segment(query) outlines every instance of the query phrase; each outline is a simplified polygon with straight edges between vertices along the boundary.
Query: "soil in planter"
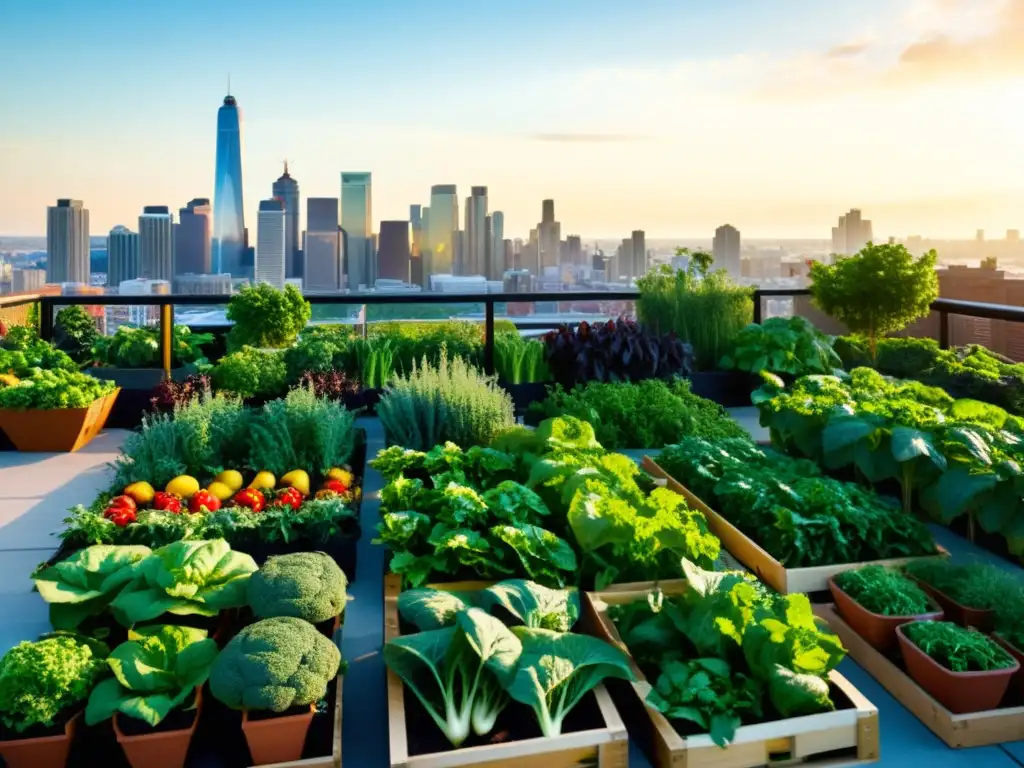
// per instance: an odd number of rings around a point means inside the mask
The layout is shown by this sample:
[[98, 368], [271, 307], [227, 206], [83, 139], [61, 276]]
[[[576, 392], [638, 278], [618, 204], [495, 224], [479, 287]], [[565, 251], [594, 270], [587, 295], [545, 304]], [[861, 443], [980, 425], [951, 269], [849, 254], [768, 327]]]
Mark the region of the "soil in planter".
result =
[[[434, 722], [415, 695], [406, 688], [404, 696], [404, 703], [409, 755], [413, 756], [451, 751], [455, 749]], [[487, 736], [479, 737], [472, 733], [458, 749], [543, 737], [532, 708], [512, 700], [499, 716], [493, 729]], [[590, 691], [563, 721], [562, 733], [566, 734], [598, 729], [605, 727], [595, 695]]]
[[251, 721], [257, 721], [280, 718], [298, 715], [303, 715], [309, 711], [309, 706], [297, 706], [288, 709], [282, 712], [264, 711], [250, 711], [248, 718]]
[[192, 727], [197, 715], [197, 710], [176, 709], [170, 713], [155, 727], [139, 719], [121, 714], [118, 715], [118, 727], [125, 736], [138, 736], [171, 731], [186, 730]]
[[56, 736], [64, 734], [66, 724], [74, 715], [84, 707], [85, 701], [74, 707], [63, 711], [57, 715], [52, 726], [47, 726], [40, 724], [34, 725], [21, 732], [0, 723], [0, 741], [11, 741]]

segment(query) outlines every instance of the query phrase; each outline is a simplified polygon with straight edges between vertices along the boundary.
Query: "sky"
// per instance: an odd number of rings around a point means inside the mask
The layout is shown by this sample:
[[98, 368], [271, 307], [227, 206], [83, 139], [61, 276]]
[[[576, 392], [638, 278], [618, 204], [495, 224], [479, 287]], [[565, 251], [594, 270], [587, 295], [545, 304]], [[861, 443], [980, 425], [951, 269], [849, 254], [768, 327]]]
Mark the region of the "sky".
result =
[[505, 211], [507, 237], [525, 236], [540, 218], [542, 198], [554, 198], [563, 234], [618, 238], [642, 228], [650, 238], [711, 236], [715, 227], [729, 221], [748, 237], [827, 237], [841, 213], [858, 206], [874, 223], [876, 236], [971, 238], [979, 227], [995, 238], [1024, 222], [1024, 0], [521, 0], [487, 3], [476, 0], [216, 0], [180, 0], [173, 4], [117, 0], [0, 3], [0, 234], [45, 234], [46, 207], [63, 196], [82, 199], [90, 211], [92, 235], [122, 223], [134, 229], [143, 205], [182, 206], [193, 197], [212, 197], [217, 113], [229, 84], [242, 110], [246, 222], [252, 231], [259, 199], [267, 198], [286, 158], [304, 196], [339, 196], [341, 170], [373, 172], [373, 220], [407, 219], [409, 203], [428, 203], [431, 184], [456, 183], [463, 199], [473, 184], [488, 186], [490, 209]]

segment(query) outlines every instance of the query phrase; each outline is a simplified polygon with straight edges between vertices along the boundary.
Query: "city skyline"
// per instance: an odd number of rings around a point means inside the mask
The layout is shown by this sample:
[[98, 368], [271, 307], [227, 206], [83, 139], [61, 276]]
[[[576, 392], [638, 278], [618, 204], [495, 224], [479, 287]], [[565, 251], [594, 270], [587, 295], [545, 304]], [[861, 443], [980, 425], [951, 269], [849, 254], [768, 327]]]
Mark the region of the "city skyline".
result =
[[[354, 167], [374, 174], [374, 223], [407, 217], [409, 203], [426, 203], [432, 185], [455, 182], [462, 197], [474, 186], [488, 186], [491, 208], [504, 211], [506, 236], [523, 237], [535, 223], [538, 200], [555, 198], [565, 226], [591, 240], [642, 228], [653, 238], [704, 236], [727, 220], [752, 237], [827, 237], [837, 210], [860, 208], [873, 219], [878, 236], [966, 237], [978, 227], [995, 233], [1024, 225], [1024, 159], [1013, 114], [1024, 95], [1024, 0], [870, 0], [817, 4], [809, 0], [755, 0], [684, 4], [658, 0], [626, 10], [611, 2], [566, 0], [556, 10], [533, 0], [478, 15], [460, 13], [461, 0], [426, 9], [407, 3], [379, 9], [309, 1], [292, 17], [289, 29], [305, 36], [294, 67], [317, 78], [265, 71], [256, 52], [277, 41], [283, 29], [255, 3], [223, 2], [196, 27], [189, 15], [162, 17], [162, 43], [128, 33], [155, 22], [155, 11], [115, 0], [83, 15], [63, 12], [65, 0], [44, 11], [28, 3], [2, 12], [1, 19], [19, 30], [5, 50], [11, 59], [32, 62], [18, 81], [0, 83], [5, 118], [0, 143], [13, 149], [6, 170], [16, 182], [0, 191], [0, 233], [32, 235], [44, 232], [43, 210], [58, 197], [85, 200], [95, 232], [130, 223], [146, 203], [177, 208], [194, 197], [214, 198], [214, 107], [225, 95], [227, 75], [245, 116], [243, 184], [246, 222], [256, 222], [256, 208], [287, 156], [306, 196], [334, 196], [339, 172]], [[336, 28], [364, 24], [367, 32], [345, 49], [360, 62], [358, 78], [336, 53]], [[446, 24], [459, 43], [422, 58], [414, 44]], [[114, 26], [125, 31], [114, 51], [101, 49], [93, 32]], [[515, 57], [490, 48], [496, 22], [515, 45]], [[124, 57], [145, 44], [150, 64], [125, 69]], [[217, 31], [236, 18], [240, 34], [227, 41]], [[204, 78], [175, 78], [200, 60]], [[640, 52], [620, 46], [623, 35], [645, 41]], [[536, 33], [535, 16], [543, 6], [546, 24]]]

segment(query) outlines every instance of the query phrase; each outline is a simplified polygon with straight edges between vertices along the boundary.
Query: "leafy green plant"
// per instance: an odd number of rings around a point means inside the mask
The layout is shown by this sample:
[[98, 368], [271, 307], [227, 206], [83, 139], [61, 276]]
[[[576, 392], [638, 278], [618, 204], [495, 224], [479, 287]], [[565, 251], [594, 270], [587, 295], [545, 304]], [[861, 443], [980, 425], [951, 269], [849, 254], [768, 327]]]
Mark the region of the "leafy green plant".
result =
[[961, 627], [951, 622], [937, 621], [923, 621], [908, 624], [901, 627], [904, 634], [911, 642], [944, 667], [954, 672], [991, 671], [1013, 666], [1014, 662], [1011, 656], [985, 635], [977, 631]]
[[72, 305], [64, 308], [57, 312], [54, 329], [54, 341], [57, 348], [65, 352], [78, 363], [83, 363], [87, 361], [92, 347], [99, 337], [96, 321], [82, 306]]
[[156, 625], [129, 631], [129, 639], [113, 650], [106, 660], [114, 676], [102, 681], [92, 690], [85, 713], [86, 725], [95, 725], [112, 717], [117, 711], [155, 727], [174, 710], [185, 704], [205, 682], [218, 652], [217, 642], [208, 638], [205, 630], [181, 626]]
[[537, 339], [525, 339], [518, 333], [495, 334], [494, 358], [495, 366], [499, 381], [515, 385], [550, 381], [552, 377], [550, 369], [545, 360], [545, 344]]
[[86, 408], [98, 399], [110, 394], [116, 387], [113, 381], [101, 381], [93, 377], [77, 372], [60, 369], [53, 370], [33, 369], [28, 377], [11, 386], [0, 387], [0, 408], [20, 410], [38, 410]]
[[6, 727], [20, 734], [33, 726], [51, 727], [63, 715], [86, 700], [93, 687], [108, 671], [104, 657], [96, 653], [99, 644], [83, 642], [72, 636], [56, 636], [33, 642], [23, 642], [9, 650], [0, 661], [0, 719]]
[[752, 323], [740, 331], [734, 339], [732, 352], [721, 359], [718, 366], [727, 370], [735, 369], [757, 374], [764, 370], [774, 373], [798, 376], [813, 374], [826, 374], [841, 366], [842, 362], [832, 347], [832, 339], [816, 329], [811, 322], [799, 315], [789, 318], [769, 318], [758, 324]]
[[226, 339], [229, 351], [236, 351], [248, 346], [260, 348], [289, 346], [311, 318], [311, 309], [299, 290], [288, 284], [282, 292], [267, 283], [260, 283], [254, 286], [247, 286], [231, 297], [227, 311], [227, 319], [234, 324]]
[[31, 325], [15, 325], [6, 329], [6, 333], [0, 339], [0, 349], [18, 351], [24, 351], [39, 342], [38, 333], [35, 327]]
[[347, 579], [333, 558], [322, 552], [298, 552], [269, 558], [261, 568], [249, 578], [247, 589], [247, 601], [258, 618], [293, 616], [314, 623], [322, 622], [340, 615], [344, 610], [347, 600]]
[[[151, 368], [160, 366], [159, 332], [157, 328], [120, 326], [113, 336], [99, 336], [92, 346], [91, 355], [97, 364], [125, 368]], [[174, 325], [172, 337], [172, 365], [176, 367], [204, 361], [202, 346], [213, 341], [213, 334], [193, 334], [187, 326]]]
[[283, 355], [279, 352], [245, 347], [222, 358], [210, 371], [211, 380], [217, 390], [228, 392], [244, 398], [258, 397], [269, 398], [280, 396], [287, 390], [287, 371]]
[[377, 408], [388, 444], [423, 450], [448, 441], [461, 445], [485, 445], [501, 432], [515, 425], [513, 404], [509, 395], [497, 385], [493, 377], [486, 377], [458, 357], [449, 361], [443, 350], [438, 365], [433, 367], [426, 359], [407, 376], [396, 376], [384, 393]]
[[910, 616], [926, 614], [934, 608], [924, 591], [913, 581], [896, 570], [876, 565], [871, 565], [837, 574], [834, 578], [836, 585], [856, 602], [872, 613], [888, 616]]
[[356, 339], [351, 342], [345, 352], [346, 360], [345, 364], [346, 370], [358, 374], [366, 387], [373, 389], [382, 389], [390, 383], [395, 373], [395, 342], [391, 337], [376, 336], [369, 339]]
[[955, 564], [938, 559], [908, 563], [904, 568], [907, 574], [941, 592], [965, 607], [980, 610], [995, 610], [1003, 606], [1007, 600], [1018, 599], [1024, 587], [1024, 580], [996, 566], [984, 563]]
[[12, 346], [0, 349], [0, 373], [8, 373], [20, 378], [30, 376], [34, 369], [77, 371], [79, 366], [64, 352], [54, 348], [51, 344], [35, 339], [24, 342], [16, 344], [12, 341]]
[[335, 370], [335, 359], [344, 352], [351, 340], [349, 336], [341, 333], [333, 334], [322, 332], [313, 334], [302, 333], [297, 343], [283, 352], [288, 384], [293, 385], [299, 381], [305, 373], [325, 373]]
[[308, 622], [292, 617], [279, 617], [261, 620], [242, 629], [225, 647], [215, 661], [209, 677], [210, 691], [216, 699], [231, 708], [238, 709], [283, 712], [293, 707], [307, 706], [320, 700], [326, 695], [328, 684], [337, 674], [342, 662], [338, 647]]
[[866, 335], [872, 360], [875, 356], [878, 339], [899, 330], [929, 313], [931, 304], [938, 296], [938, 279], [935, 269], [937, 255], [934, 249], [916, 259], [903, 244], [868, 244], [855, 256], [837, 257], [833, 264], [814, 263], [811, 267], [811, 293], [816, 304], [825, 312], [843, 323], [853, 332]]

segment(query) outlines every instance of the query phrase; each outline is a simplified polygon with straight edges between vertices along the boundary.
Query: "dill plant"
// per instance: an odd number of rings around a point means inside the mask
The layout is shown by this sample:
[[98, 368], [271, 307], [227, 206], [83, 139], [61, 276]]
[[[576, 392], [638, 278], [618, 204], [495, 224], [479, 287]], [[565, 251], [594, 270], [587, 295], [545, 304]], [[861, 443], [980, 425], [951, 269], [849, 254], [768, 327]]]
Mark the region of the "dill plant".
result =
[[912, 580], [895, 570], [873, 565], [837, 574], [834, 579], [835, 583], [856, 602], [872, 613], [887, 616], [912, 616], [924, 614], [931, 610], [931, 605], [925, 592]]

